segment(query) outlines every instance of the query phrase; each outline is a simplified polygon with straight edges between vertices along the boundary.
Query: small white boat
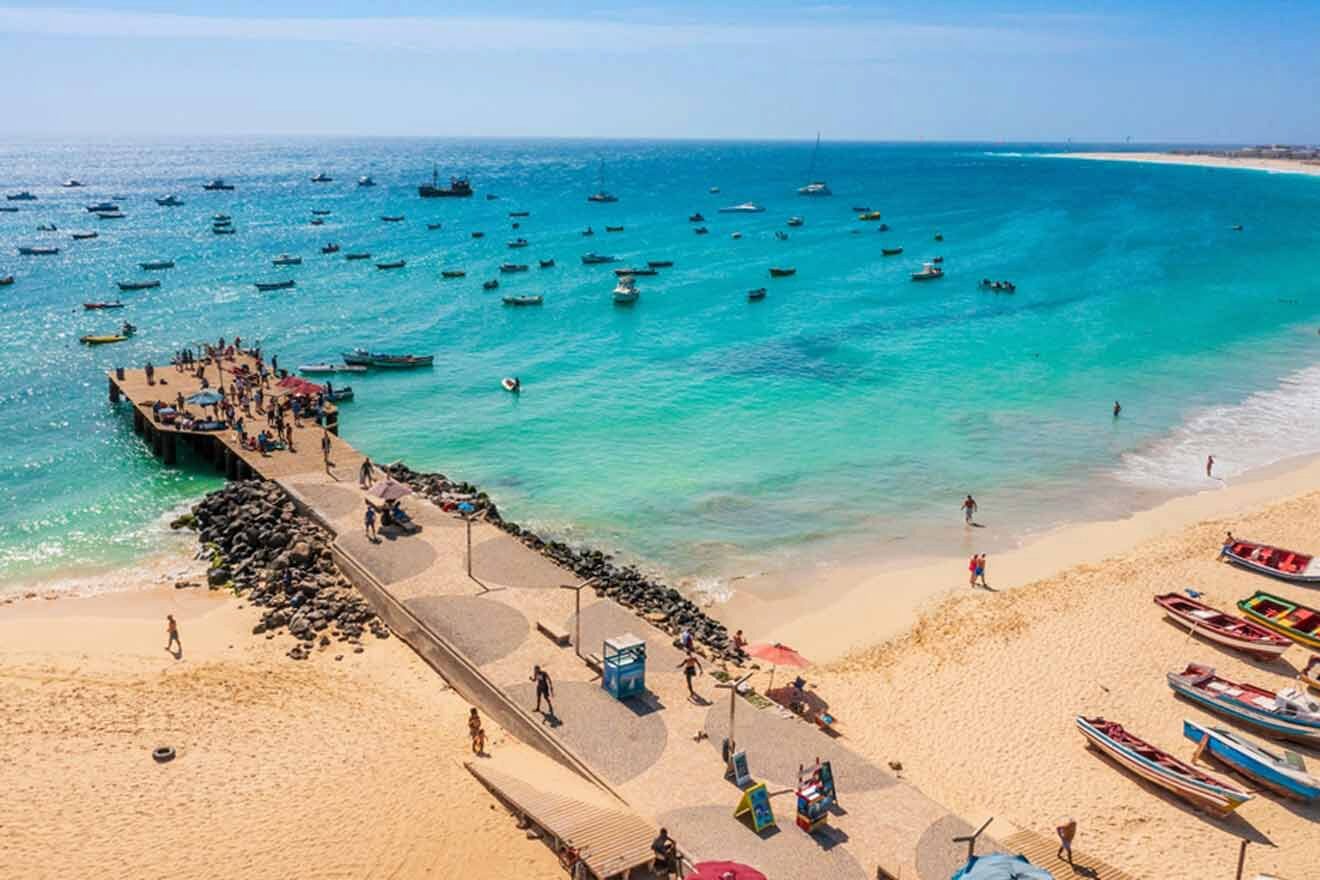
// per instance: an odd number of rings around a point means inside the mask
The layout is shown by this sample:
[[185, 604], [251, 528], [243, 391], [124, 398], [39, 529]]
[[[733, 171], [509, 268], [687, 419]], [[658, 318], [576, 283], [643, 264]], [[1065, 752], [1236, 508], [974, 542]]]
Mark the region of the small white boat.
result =
[[302, 258], [286, 254], [281, 254], [272, 260], [272, 264], [276, 266], [293, 266], [302, 264]]
[[165, 197], [155, 199], [157, 206], [172, 207], [182, 206], [185, 203], [178, 197], [172, 194]]
[[314, 183], [325, 183], [332, 182], [332, 178], [324, 172], [320, 172], [309, 180]]
[[597, 254], [593, 252], [589, 252], [581, 257], [582, 263], [588, 265], [611, 263], [616, 262], [617, 258], [613, 256]]
[[526, 248], [530, 242], [523, 238], [516, 238], [518, 239], [511, 240], [507, 242], [507, 247], [511, 249]]
[[24, 191], [6, 195], [6, 199], [9, 201], [33, 201], [37, 199], [37, 197], [29, 191]]
[[614, 304], [631, 304], [636, 302], [639, 296], [640, 291], [636, 288], [636, 282], [633, 276], [627, 275], [620, 277], [612, 295]]
[[367, 367], [363, 365], [357, 365], [326, 363], [303, 364], [297, 367], [298, 372], [306, 374], [343, 373], [367, 373]]
[[235, 189], [234, 185], [228, 183], [221, 178], [217, 178], [203, 185], [203, 189], [209, 191], [231, 191]]
[[720, 187], [716, 186], [712, 186], [707, 190], [711, 194], [716, 194], [720, 193]]
[[734, 213], [761, 213], [765, 211], [765, 208], [753, 202], [745, 202], [740, 204], [731, 206], [724, 207], [719, 209], [719, 213], [723, 213], [727, 214]]
[[57, 255], [60, 251], [59, 247], [47, 246], [20, 246], [17, 248], [19, 255], [32, 256], [38, 256]]
[[804, 219], [799, 216], [793, 216], [788, 219], [787, 226], [792, 227], [800, 227], [804, 225]]
[[930, 262], [926, 262], [923, 266], [922, 270], [911, 275], [911, 280], [918, 281], [934, 280], [943, 277], [944, 273], [942, 269]]
[[95, 213], [118, 210], [118, 204], [108, 201], [102, 201], [85, 207], [88, 212]]
[[373, 187], [377, 185], [370, 175], [364, 175], [359, 178], [357, 182], [357, 186], [362, 187]]
[[61, 184], [65, 188], [79, 188], [86, 186], [82, 182], [76, 179], [68, 179]]
[[539, 295], [524, 295], [522, 296], [505, 296], [502, 300], [503, 304], [509, 306], [540, 306], [543, 302], [543, 297]]

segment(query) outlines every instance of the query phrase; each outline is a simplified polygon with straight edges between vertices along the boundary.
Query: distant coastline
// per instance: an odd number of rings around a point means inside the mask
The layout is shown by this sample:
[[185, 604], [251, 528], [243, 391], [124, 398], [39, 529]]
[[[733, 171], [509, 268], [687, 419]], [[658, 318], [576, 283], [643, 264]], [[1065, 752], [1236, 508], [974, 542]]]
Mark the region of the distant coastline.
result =
[[1320, 176], [1320, 160], [1208, 154], [1141, 152], [1081, 152], [1075, 153], [1054, 153], [1046, 155], [1056, 158], [1127, 162], [1219, 168]]

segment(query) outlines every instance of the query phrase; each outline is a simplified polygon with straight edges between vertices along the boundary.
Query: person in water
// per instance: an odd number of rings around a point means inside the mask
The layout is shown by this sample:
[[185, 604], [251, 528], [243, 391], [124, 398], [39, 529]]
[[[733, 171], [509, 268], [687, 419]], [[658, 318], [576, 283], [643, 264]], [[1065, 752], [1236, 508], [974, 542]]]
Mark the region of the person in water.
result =
[[1213, 455], [1208, 455], [1206, 462], [1206, 475], [1209, 479], [1214, 477], [1212, 472], [1215, 460]]
[[1113, 417], [1117, 418], [1120, 416], [1122, 408], [1120, 402], [1115, 399], [1113, 407]]
[[973, 525], [973, 517], [979, 507], [976, 502], [970, 494], [968, 494], [961, 506], [964, 513], [966, 525]]

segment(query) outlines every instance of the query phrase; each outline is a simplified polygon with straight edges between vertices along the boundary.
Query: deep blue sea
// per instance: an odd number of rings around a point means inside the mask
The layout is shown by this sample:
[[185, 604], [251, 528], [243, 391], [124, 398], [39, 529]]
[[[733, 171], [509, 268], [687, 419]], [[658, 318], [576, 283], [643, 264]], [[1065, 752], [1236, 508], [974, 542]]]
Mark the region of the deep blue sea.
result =
[[[280, 356], [281, 367], [332, 358], [349, 346], [436, 355], [434, 369], [352, 377], [358, 400], [344, 406], [343, 435], [378, 461], [398, 459], [484, 484], [508, 516], [551, 532], [617, 549], [679, 575], [719, 577], [851, 548], [914, 553], [959, 524], [958, 501], [971, 491], [1002, 534], [1018, 537], [1070, 519], [1118, 514], [1172, 493], [1212, 488], [1202, 469], [1208, 452], [1228, 480], [1254, 467], [1320, 448], [1320, 178], [1051, 158], [1054, 146], [822, 144], [813, 172], [835, 191], [828, 199], [797, 196], [811, 165], [812, 143], [339, 140], [233, 140], [0, 143], [0, 190], [39, 196], [0, 216], [0, 274], [17, 276], [0, 294], [6, 315], [0, 370], [0, 585], [125, 565], [158, 545], [164, 516], [218, 484], [204, 466], [160, 467], [106, 400], [105, 369], [166, 359], [183, 345], [238, 333]], [[586, 251], [616, 255], [624, 265], [667, 259], [675, 266], [638, 281], [642, 297], [632, 308], [612, 305], [613, 267], [582, 265]], [[122, 295], [130, 306], [117, 314], [83, 312], [80, 302], [118, 297], [114, 281], [144, 277], [139, 261], [173, 258], [159, 289]], [[418, 199], [433, 166], [472, 177], [473, 199]], [[125, 317], [141, 329], [129, 343], [87, 349], [77, 337], [114, 328]], [[342, 259], [356, 249], [408, 262], [400, 272]], [[117, 196], [126, 218], [100, 221], [83, 206]], [[938, 254], [947, 277], [916, 284], [908, 276]], [[502, 294], [542, 294], [541, 308], [503, 307]], [[251, 282], [295, 277], [294, 290], [258, 294]], [[18, 257], [18, 245], [58, 244], [58, 257]], [[767, 209], [758, 215], [717, 214], [720, 207], [753, 200]], [[1013, 280], [1013, 296], [979, 290], [981, 277]], [[232, 214], [237, 235], [212, 235], [213, 213]], [[588, 204], [602, 170], [615, 204]], [[302, 266], [276, 269], [269, 260], [284, 251], [304, 257]], [[889, 231], [856, 218], [860, 206], [880, 211]], [[201, 183], [222, 175], [234, 192], [203, 192]], [[508, 260], [532, 265], [526, 274], [498, 275]], [[506, 375], [523, 379], [520, 397], [500, 389]], [[769, 279], [769, 266], [796, 267], [793, 278]], [[709, 235], [694, 235], [692, 213], [703, 212]], [[159, 208], [153, 198], [174, 193], [185, 205]], [[466, 269], [466, 279], [441, 280], [443, 268]], [[310, 226], [313, 208], [330, 210], [323, 226]], [[769, 296], [749, 303], [745, 292], [764, 285]], [[98, 230], [97, 240], [72, 241], [79, 229]]]

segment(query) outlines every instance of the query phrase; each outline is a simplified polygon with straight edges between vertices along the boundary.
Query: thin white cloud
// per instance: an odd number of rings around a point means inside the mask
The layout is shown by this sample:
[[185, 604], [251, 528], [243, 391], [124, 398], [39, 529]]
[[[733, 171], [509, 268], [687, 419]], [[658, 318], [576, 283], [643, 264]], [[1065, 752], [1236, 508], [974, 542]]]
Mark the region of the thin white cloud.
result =
[[1076, 39], [1064, 33], [1034, 31], [1028, 27], [932, 25], [864, 19], [846, 23], [831, 15], [826, 23], [813, 19], [755, 24], [610, 20], [591, 18], [489, 17], [469, 16], [328, 18], [283, 17], [279, 18], [196, 16], [148, 12], [0, 7], [0, 33], [99, 38], [313, 42], [432, 51], [573, 51], [626, 52], [703, 48], [762, 50], [828, 56], [844, 53], [965, 51], [980, 48], [1002, 51], [1050, 52], [1095, 45], [1094, 39]]

